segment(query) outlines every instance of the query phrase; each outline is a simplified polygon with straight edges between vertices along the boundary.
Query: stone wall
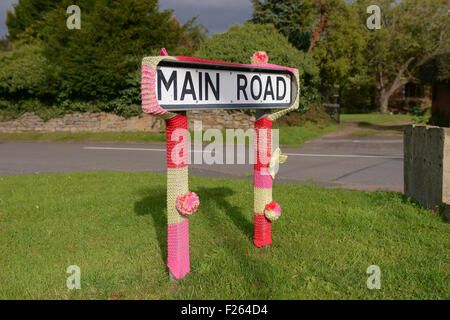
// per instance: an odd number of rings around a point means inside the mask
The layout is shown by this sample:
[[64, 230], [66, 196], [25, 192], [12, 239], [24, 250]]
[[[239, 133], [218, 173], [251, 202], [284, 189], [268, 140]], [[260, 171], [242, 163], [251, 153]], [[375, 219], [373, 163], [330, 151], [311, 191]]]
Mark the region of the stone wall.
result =
[[404, 133], [404, 193], [408, 197], [428, 208], [434, 208], [443, 204], [450, 206], [450, 128], [410, 125], [405, 128]]
[[231, 112], [224, 110], [195, 110], [187, 112], [188, 118], [188, 125], [191, 130], [194, 128], [194, 120], [198, 121], [202, 121], [202, 130], [213, 128], [221, 130], [226, 129], [235, 129], [240, 128], [246, 130], [255, 127], [253, 123], [255, 120], [254, 116], [251, 116], [245, 113], [236, 111], [235, 112]]
[[[110, 132], [133, 131], [144, 131], [159, 132], [164, 130], [164, 121], [154, 116], [145, 115], [133, 117], [126, 119], [120, 116], [113, 114], [103, 113], [77, 113], [65, 115], [64, 117], [51, 119], [48, 121], [44, 121], [33, 113], [25, 113], [20, 117], [10, 121], [0, 122], [0, 132], [5, 133], [36, 132]], [[228, 128], [240, 128], [247, 129], [253, 126], [254, 118], [242, 112], [236, 112], [230, 113], [224, 110], [207, 110], [203, 111], [188, 111], [189, 129], [193, 129], [194, 120], [200, 120], [204, 130], [211, 128], [223, 129]]]
[[26, 113], [14, 120], [4, 122], [0, 122], [0, 132], [7, 133], [30, 132], [96, 132], [107, 131], [111, 132], [130, 131], [151, 131], [156, 132], [161, 130], [163, 125], [162, 121], [152, 116], [144, 115], [141, 117], [132, 117], [128, 119], [112, 114], [100, 112], [102, 113], [78, 113], [68, 114], [60, 118], [54, 118], [47, 121], [44, 121], [33, 113]]

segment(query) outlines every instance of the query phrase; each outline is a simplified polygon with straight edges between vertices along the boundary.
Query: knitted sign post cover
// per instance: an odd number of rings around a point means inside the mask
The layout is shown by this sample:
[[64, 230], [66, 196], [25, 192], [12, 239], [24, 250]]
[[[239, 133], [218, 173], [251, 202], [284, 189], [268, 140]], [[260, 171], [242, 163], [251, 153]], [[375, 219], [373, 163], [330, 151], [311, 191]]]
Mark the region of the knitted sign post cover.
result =
[[[163, 61], [177, 61], [200, 65], [209, 64], [216, 64], [224, 67], [229, 66], [269, 68], [273, 70], [282, 70], [293, 75], [293, 92], [290, 106], [263, 116], [255, 121], [255, 133], [254, 150], [255, 154], [254, 175], [254, 220], [255, 226], [254, 243], [258, 248], [272, 244], [272, 223], [281, 215], [281, 208], [276, 202], [272, 201], [272, 181], [275, 175], [272, 165], [279, 159], [281, 153], [278, 149], [275, 158], [272, 154], [272, 129], [273, 121], [287, 113], [298, 108], [299, 104], [299, 83], [298, 70], [280, 66], [268, 64], [268, 55], [264, 52], [258, 52], [252, 58], [252, 64], [248, 65], [211, 61], [187, 57], [170, 57], [163, 48], [160, 56], [144, 58], [142, 62], [142, 81], [141, 85], [142, 109], [144, 113], [157, 116], [165, 120], [166, 126], [167, 150], [167, 210], [168, 232], [168, 250], [167, 265], [171, 274], [177, 279], [182, 279], [190, 270], [189, 247], [189, 217], [199, 208], [200, 200], [196, 194], [189, 191], [188, 182], [188, 143], [187, 118], [184, 113], [177, 113], [168, 111], [160, 105], [157, 96], [156, 80], [158, 75], [158, 64]], [[165, 82], [166, 87], [171, 85]]]
[[272, 153], [272, 129], [273, 121], [268, 119], [267, 117], [263, 117], [255, 121], [255, 131], [254, 150], [255, 154], [254, 175], [254, 220], [255, 224], [254, 233], [254, 243], [258, 248], [272, 244], [271, 229], [272, 231], [271, 221], [266, 218], [264, 212], [266, 205], [272, 202], [272, 178], [268, 171], [269, 164]]

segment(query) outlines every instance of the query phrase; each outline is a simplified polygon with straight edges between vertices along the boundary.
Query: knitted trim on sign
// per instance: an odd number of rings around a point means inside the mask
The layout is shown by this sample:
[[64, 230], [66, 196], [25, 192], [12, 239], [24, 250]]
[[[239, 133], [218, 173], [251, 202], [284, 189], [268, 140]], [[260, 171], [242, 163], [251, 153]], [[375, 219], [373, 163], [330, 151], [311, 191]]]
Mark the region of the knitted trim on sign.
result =
[[254, 235], [254, 243], [257, 247], [261, 247], [265, 246], [270, 245], [272, 244], [271, 229], [271, 221], [267, 220], [264, 214], [255, 214], [254, 217], [255, 230]]
[[300, 96], [300, 90], [299, 73], [297, 69], [295, 69], [295, 73], [294, 73], [297, 85], [297, 94], [294, 102], [292, 106], [288, 108], [277, 111], [272, 113], [267, 116], [268, 119], [273, 121], [281, 117], [286, 114], [299, 108]]
[[175, 113], [171, 113], [164, 109], [160, 106], [157, 100], [156, 93], [156, 79], [157, 65], [163, 60], [176, 60], [176, 58], [168, 56], [156, 56], [152, 57], [146, 57], [142, 60], [141, 79], [142, 112], [149, 114], [160, 116], [164, 119], [169, 119], [177, 115]]
[[189, 220], [187, 219], [182, 222], [177, 224], [169, 225], [168, 228], [168, 257], [167, 264], [170, 271], [177, 279], [183, 278], [186, 274], [190, 272], [189, 245]]

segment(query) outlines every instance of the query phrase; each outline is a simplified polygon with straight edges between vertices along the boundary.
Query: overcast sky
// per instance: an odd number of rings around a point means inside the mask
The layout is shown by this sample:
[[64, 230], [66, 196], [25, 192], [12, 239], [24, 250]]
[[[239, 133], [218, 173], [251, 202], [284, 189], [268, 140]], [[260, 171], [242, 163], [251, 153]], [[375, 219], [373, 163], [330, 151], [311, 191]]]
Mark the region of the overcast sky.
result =
[[[190, 19], [198, 15], [198, 22], [202, 23], [209, 31], [209, 35], [226, 31], [230, 25], [241, 24], [250, 18], [253, 10], [252, 5], [250, 0], [159, 0], [161, 10], [168, 9], [174, 9], [177, 19], [183, 24]], [[7, 34], [7, 29], [5, 24], [6, 16], [6, 11], [12, 8], [12, 4], [19, 2], [16, 0], [0, 0], [0, 38]]]

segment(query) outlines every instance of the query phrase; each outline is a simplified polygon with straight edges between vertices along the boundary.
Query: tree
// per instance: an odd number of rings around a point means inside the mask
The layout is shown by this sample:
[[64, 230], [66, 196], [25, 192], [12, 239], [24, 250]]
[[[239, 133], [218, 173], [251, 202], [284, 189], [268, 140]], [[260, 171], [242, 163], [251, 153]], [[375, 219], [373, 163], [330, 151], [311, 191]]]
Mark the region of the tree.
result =
[[185, 36], [185, 31], [175, 18], [170, 10], [159, 12], [158, 0], [106, 0], [86, 1], [84, 6], [80, 5], [82, 26], [80, 30], [69, 30], [66, 25], [67, 14], [65, 8], [73, 0], [63, 1], [63, 6], [55, 9], [46, 15], [44, 33], [45, 55], [48, 60], [56, 66], [54, 78], [60, 80], [61, 94], [67, 97], [86, 100], [98, 100], [107, 101], [117, 96], [118, 92], [125, 90], [128, 86], [127, 79], [133, 78], [138, 71], [142, 57], [151, 53], [156, 54], [161, 47], [166, 47], [169, 52], [176, 53], [178, 45]]
[[216, 34], [206, 40], [195, 55], [200, 58], [212, 60], [239, 63], [249, 63], [253, 54], [258, 51], [266, 51], [269, 57], [269, 63], [272, 63], [299, 69], [301, 84], [301, 94], [300, 109], [305, 110], [309, 108], [311, 104], [317, 100], [318, 96], [317, 89], [319, 82], [318, 69], [312, 58], [295, 48], [273, 25], [269, 24], [262, 25], [258, 24], [247, 23], [243, 26], [239, 25], [231, 26], [228, 31], [220, 34]]
[[258, 24], [273, 24], [298, 50], [306, 50], [310, 47], [311, 27], [316, 17], [314, 11], [313, 0], [286, 0], [282, 1], [276, 0], [252, 0], [254, 11], [252, 17], [251, 22]]
[[[381, 29], [368, 31], [368, 44], [366, 55], [369, 67], [376, 77], [377, 89], [379, 96], [380, 113], [388, 113], [389, 98], [400, 88], [408, 82], [416, 80], [418, 76], [418, 67], [425, 59], [439, 52], [448, 51], [450, 46], [449, 35], [450, 19], [446, 0], [403, 0], [399, 2], [391, 0], [383, 0], [376, 3], [381, 9], [382, 24]], [[374, 1], [362, 0], [355, 3], [360, 12], [361, 22], [365, 24], [368, 15], [365, 9]]]
[[63, 0], [21, 0], [15, 5], [13, 11], [8, 11], [7, 14], [6, 24], [8, 28], [9, 35], [8, 36], [8, 40], [12, 42], [29, 43], [34, 39], [42, 36], [41, 31], [43, 27], [43, 23], [47, 14], [48, 13], [62, 4]]
[[18, 49], [4, 52], [0, 52], [0, 96], [7, 98], [11, 98], [41, 96], [45, 95], [47, 86], [45, 77], [46, 61], [42, 54], [42, 47], [35, 45], [24, 45]]
[[311, 51], [314, 47], [318, 41], [320, 41], [322, 34], [327, 26], [328, 18], [330, 11], [330, 1], [326, 0], [316, 0], [314, 3], [318, 6], [320, 14], [320, 21], [313, 29], [311, 33], [310, 44], [307, 52], [311, 52]]
[[311, 54], [318, 63], [320, 67], [320, 72], [322, 84], [330, 87], [337, 86], [342, 90], [355, 76], [360, 75], [367, 65], [364, 54], [367, 44], [367, 38], [366, 31], [363, 24], [361, 24], [358, 13], [351, 5], [342, 0], [337, 0], [333, 2], [333, 9], [327, 13], [326, 26], [321, 32], [321, 40], [316, 43], [312, 50]]

